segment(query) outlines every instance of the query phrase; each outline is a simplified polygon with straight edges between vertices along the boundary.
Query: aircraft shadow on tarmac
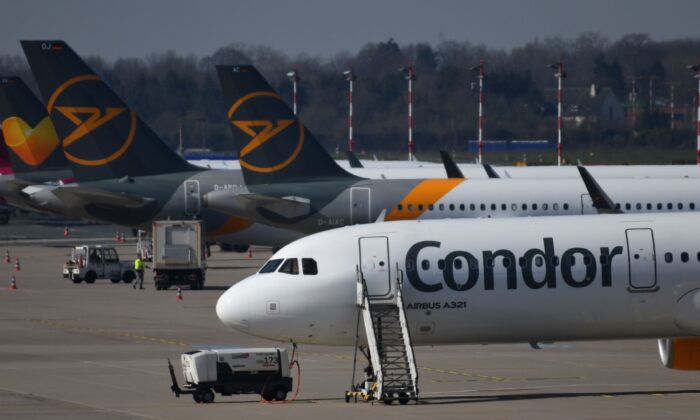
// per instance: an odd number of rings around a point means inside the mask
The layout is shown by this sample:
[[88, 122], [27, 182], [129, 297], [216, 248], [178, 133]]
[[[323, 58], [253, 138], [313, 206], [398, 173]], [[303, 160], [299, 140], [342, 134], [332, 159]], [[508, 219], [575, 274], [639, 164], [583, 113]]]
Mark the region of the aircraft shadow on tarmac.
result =
[[617, 397], [634, 396], [653, 395], [700, 394], [700, 389], [691, 389], [689, 390], [655, 390], [633, 391], [605, 392], [557, 392], [541, 393], [519, 394], [509, 394], [469, 396], [460, 395], [456, 396], [423, 397], [419, 400], [419, 404], [462, 404], [512, 401], [541, 400], [585, 397]]

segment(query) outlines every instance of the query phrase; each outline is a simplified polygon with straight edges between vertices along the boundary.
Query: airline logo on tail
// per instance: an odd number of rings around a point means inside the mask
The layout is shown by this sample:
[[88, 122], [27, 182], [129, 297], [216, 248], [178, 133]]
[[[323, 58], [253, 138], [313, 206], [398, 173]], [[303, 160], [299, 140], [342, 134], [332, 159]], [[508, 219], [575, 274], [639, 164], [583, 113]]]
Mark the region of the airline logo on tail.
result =
[[2, 128], [7, 146], [26, 164], [30, 166], [38, 166], [45, 162], [59, 145], [59, 141], [51, 119], [47, 116], [40, 121], [37, 125], [33, 127], [19, 117], [9, 117], [2, 122]]
[[[246, 120], [234, 118], [242, 105], [254, 100], [254, 104], [245, 105], [257, 109], [265, 109], [270, 106], [271, 101], [283, 101], [277, 94], [267, 91], [261, 91], [248, 94], [236, 101], [228, 111], [228, 117], [232, 124], [252, 139], [240, 150], [239, 158], [241, 166], [249, 170], [260, 173], [272, 173], [284, 168], [291, 164], [298, 156], [304, 143], [304, 127], [300, 121], [292, 119], [264, 120]], [[276, 142], [273, 149], [284, 152], [279, 154], [285, 158], [270, 163], [267, 158], [272, 154], [266, 154], [260, 149], [269, 142]], [[298, 134], [294, 127], [295, 123], [298, 127]]]
[[[83, 83], [99, 83], [98, 89], [102, 87], [99, 77], [95, 75], [82, 75], [70, 79], [58, 87], [52, 95], [47, 104], [48, 112], [55, 118], [60, 115], [76, 127], [65, 137], [62, 143], [66, 158], [75, 163], [86, 166], [98, 166], [106, 164], [122, 156], [133, 142], [136, 133], [137, 119], [135, 113], [122, 106], [111, 106], [107, 104], [97, 107], [74, 106], [64, 103], [70, 101], [72, 89], [79, 89]], [[117, 143], [105, 141], [101, 143], [111, 152], [105, 157], [98, 158], [89, 156], [89, 149], [82, 144], [87, 141], [86, 136], [90, 134], [100, 135], [101, 131], [108, 133], [116, 133], [121, 140]], [[101, 97], [95, 97], [96, 101], [105, 100]], [[53, 113], [54, 109], [58, 112]]]

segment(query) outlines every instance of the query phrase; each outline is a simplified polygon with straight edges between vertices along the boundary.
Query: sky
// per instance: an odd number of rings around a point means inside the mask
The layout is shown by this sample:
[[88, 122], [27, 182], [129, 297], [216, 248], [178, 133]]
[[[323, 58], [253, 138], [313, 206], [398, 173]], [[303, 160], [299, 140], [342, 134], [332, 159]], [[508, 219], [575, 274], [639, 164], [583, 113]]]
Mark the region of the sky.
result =
[[653, 39], [700, 38], [700, 0], [461, 0], [436, 0], [428, 1], [406, 0], [254, 0], [248, 1], [226, 0], [86, 0], [0, 0], [2, 13], [0, 21], [0, 54], [21, 54], [19, 39], [64, 39], [83, 55], [99, 55], [109, 60], [125, 57], [144, 57], [151, 53], [173, 50], [181, 54], [210, 55], [219, 48], [234, 43], [269, 46], [292, 56], [300, 54], [329, 57], [343, 51], [355, 53], [366, 43], [385, 41], [393, 37], [400, 45], [418, 42], [437, 43], [443, 40], [467, 41], [495, 48], [514, 48], [540, 37], [557, 36], [572, 38], [583, 32], [599, 32], [614, 40], [627, 33], [648, 33]]

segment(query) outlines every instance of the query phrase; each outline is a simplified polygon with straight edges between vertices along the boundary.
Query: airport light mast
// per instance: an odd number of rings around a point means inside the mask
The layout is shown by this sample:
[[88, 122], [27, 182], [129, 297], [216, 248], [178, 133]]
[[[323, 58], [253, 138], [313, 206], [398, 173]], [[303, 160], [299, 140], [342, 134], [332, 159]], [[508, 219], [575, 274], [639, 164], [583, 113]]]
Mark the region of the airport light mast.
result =
[[561, 166], [562, 154], [562, 79], [568, 75], [563, 71], [563, 64], [560, 60], [559, 62], [549, 65], [549, 68], [554, 69], [556, 72], [554, 76], [557, 78], [557, 148], [557, 161], [558, 166]]
[[408, 160], [413, 162], [414, 158], [413, 149], [414, 149], [413, 136], [413, 81], [417, 79], [412, 66], [413, 65], [409, 65], [398, 70], [404, 75], [404, 77], [408, 82]]
[[351, 65], [347, 70], [343, 72], [345, 79], [349, 83], [348, 88], [348, 140], [347, 147], [348, 151], [352, 152], [354, 143], [353, 134], [353, 93], [354, 83], [357, 77]]
[[293, 112], [295, 116], [298, 114], [298, 85], [300, 81], [300, 78], [298, 73], [298, 69], [295, 67], [294, 69], [286, 74], [288, 78], [292, 82], [293, 88]]
[[696, 128], [697, 142], [696, 163], [700, 166], [700, 64], [696, 64], [687, 66], [688, 69], [694, 71], [694, 78], [698, 79], [697, 105], [697, 113]]
[[483, 85], [483, 81], [485, 76], [484, 69], [484, 60], [481, 60], [479, 65], [471, 68], [472, 71], [478, 72], [479, 90], [478, 120], [478, 162], [482, 164], [482, 156], [484, 144], [483, 143], [483, 106], [484, 98]]

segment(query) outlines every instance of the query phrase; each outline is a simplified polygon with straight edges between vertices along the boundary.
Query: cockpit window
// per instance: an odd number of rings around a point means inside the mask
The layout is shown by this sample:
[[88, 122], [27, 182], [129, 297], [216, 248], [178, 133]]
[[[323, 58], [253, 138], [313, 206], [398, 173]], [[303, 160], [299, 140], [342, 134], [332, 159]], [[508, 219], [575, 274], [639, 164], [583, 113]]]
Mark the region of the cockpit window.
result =
[[267, 261], [267, 263], [260, 269], [259, 273], [270, 273], [276, 271], [280, 264], [282, 263], [283, 259], [274, 259]]
[[302, 258], [302, 264], [303, 274], [306, 275], [314, 275], [318, 274], [318, 270], [316, 261], [314, 259], [308, 258]]
[[290, 259], [286, 259], [282, 266], [279, 270], [279, 272], [284, 273], [290, 274], [297, 275], [299, 274], [299, 270], [298, 261], [296, 258], [288, 258]]

